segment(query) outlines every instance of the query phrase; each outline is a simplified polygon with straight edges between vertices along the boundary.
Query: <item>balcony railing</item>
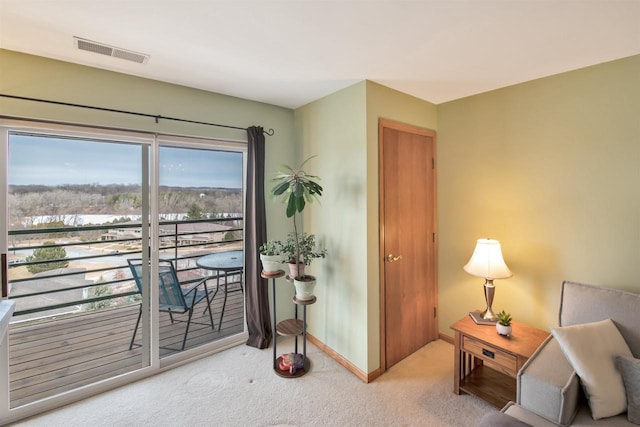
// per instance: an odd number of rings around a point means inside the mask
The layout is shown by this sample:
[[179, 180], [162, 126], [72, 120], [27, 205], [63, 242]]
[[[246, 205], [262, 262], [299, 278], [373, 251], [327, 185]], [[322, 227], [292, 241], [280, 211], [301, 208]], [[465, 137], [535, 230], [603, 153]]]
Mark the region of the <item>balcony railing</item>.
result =
[[[139, 297], [126, 260], [142, 257], [141, 223], [130, 222], [110, 225], [9, 230], [11, 246], [9, 250], [9, 298], [15, 300], [17, 308], [9, 332], [10, 407], [14, 408], [98, 381], [138, 369], [143, 366], [143, 349], [140, 345], [144, 329], [139, 330], [136, 345], [130, 346], [136, 324]], [[173, 260], [182, 282], [194, 281], [203, 276], [212, 276], [212, 270], [202, 271], [195, 264], [195, 258], [208, 253], [241, 249], [243, 238], [243, 217], [221, 219], [166, 221], [160, 223], [160, 258]], [[195, 314], [187, 337], [185, 351], [244, 331], [244, 301], [241, 293], [231, 294], [225, 308], [224, 323], [219, 323], [224, 299], [221, 294], [208, 307], [214, 315], [215, 329], [210, 328], [208, 313], [199, 309]], [[177, 323], [167, 313], [160, 313], [158, 320], [160, 358], [180, 352], [185, 330], [186, 314], [176, 316]], [[35, 251], [58, 253], [64, 248], [65, 256], [33, 258]], [[45, 266], [44, 271], [37, 273], [38, 266]]]
[[[139, 296], [125, 259], [142, 257], [142, 223], [128, 222], [119, 224], [48, 228], [15, 229], [9, 231], [10, 246], [8, 252], [8, 284], [9, 298], [16, 301], [15, 321], [54, 316], [133, 304]], [[196, 266], [195, 259], [207, 253], [241, 249], [243, 238], [243, 217], [230, 217], [213, 219], [160, 221], [160, 258], [173, 261], [182, 282], [196, 281], [204, 275], [211, 275], [211, 271], [203, 272]], [[43, 253], [58, 254], [54, 257], [41, 256]]]

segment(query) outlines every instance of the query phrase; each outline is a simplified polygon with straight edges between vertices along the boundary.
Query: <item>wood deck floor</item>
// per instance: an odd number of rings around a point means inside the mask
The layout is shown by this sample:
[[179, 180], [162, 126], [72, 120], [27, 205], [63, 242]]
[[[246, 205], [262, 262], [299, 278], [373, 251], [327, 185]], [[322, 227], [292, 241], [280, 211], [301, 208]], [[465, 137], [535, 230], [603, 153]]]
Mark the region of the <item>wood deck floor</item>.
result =
[[[142, 364], [142, 349], [137, 344], [129, 351], [129, 346], [139, 309], [137, 305], [79, 314], [53, 320], [28, 322], [12, 324], [9, 328], [10, 404], [13, 408], [72, 389], [140, 368]], [[208, 314], [203, 314], [204, 304], [195, 310], [187, 338], [185, 350], [241, 332], [244, 327], [244, 309], [242, 292], [229, 293], [221, 330], [218, 330], [223, 297], [220, 293], [212, 304], [215, 332], [211, 328]], [[161, 313], [160, 335], [161, 357], [180, 352], [186, 324], [182, 322], [171, 323], [167, 313]], [[141, 342], [141, 327], [136, 336], [136, 344]], [[187, 319], [187, 315], [174, 315], [174, 319]]]

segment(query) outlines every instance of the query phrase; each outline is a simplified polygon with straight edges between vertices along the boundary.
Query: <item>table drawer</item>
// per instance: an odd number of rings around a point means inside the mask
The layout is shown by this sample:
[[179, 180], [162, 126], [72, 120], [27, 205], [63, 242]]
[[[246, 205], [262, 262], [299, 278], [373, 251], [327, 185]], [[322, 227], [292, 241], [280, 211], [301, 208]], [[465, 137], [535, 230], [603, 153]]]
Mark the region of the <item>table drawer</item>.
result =
[[463, 336], [463, 350], [484, 361], [489, 366], [495, 369], [497, 369], [511, 376], [515, 376], [517, 372], [517, 360], [516, 356], [507, 353], [495, 347], [466, 336]]

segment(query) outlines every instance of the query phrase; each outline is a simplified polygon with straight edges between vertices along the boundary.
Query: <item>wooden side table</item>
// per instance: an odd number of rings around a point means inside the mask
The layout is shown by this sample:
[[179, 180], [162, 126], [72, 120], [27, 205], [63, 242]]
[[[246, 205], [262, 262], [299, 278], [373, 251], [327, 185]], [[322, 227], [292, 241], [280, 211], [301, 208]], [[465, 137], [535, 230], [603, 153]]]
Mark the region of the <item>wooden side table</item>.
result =
[[477, 325], [468, 315], [450, 326], [455, 331], [454, 378], [454, 393], [459, 395], [462, 391], [476, 396], [499, 408], [503, 407], [507, 402], [516, 400], [516, 377], [517, 373], [526, 361], [549, 335], [549, 333], [517, 322], [512, 322], [512, 334], [507, 337], [497, 334], [495, 325]]

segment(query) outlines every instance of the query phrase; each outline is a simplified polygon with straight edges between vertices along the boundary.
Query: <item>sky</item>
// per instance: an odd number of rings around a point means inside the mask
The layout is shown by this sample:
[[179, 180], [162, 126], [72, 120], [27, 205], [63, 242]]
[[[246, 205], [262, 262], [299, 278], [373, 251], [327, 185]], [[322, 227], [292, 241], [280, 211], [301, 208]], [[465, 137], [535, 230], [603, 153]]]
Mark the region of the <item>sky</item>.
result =
[[[12, 134], [9, 140], [9, 161], [8, 176], [10, 185], [116, 184], [141, 184], [141, 146], [137, 144], [114, 143]], [[161, 147], [159, 156], [160, 164], [160, 185], [183, 187], [207, 187], [242, 188], [242, 154], [220, 151], [191, 149], [187, 148]]]

